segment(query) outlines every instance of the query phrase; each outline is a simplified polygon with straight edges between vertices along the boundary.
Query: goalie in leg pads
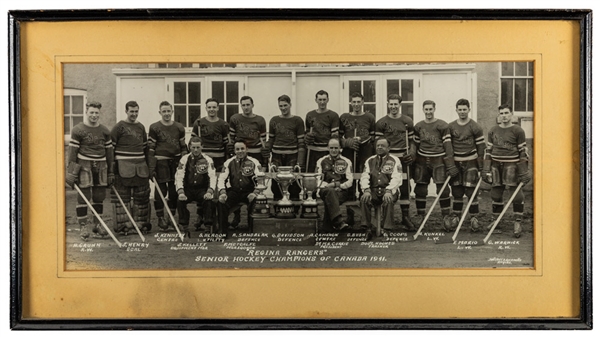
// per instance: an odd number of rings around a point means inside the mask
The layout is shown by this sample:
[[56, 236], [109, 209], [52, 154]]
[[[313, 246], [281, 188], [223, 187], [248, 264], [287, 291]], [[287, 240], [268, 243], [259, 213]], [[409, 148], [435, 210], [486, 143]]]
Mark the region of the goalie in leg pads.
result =
[[[110, 132], [115, 151], [115, 188], [126, 205], [132, 208], [131, 213], [134, 219], [141, 228], [142, 232], [148, 233], [151, 229], [149, 218], [149, 196], [150, 192], [149, 181], [150, 174], [148, 164], [149, 159], [146, 133], [145, 128], [137, 119], [139, 112], [139, 105], [134, 101], [128, 101], [125, 106], [127, 118], [117, 123]], [[134, 229], [133, 224], [131, 224], [122, 205], [113, 191], [111, 197], [115, 222], [113, 227], [117, 233], [126, 234]], [[133, 204], [133, 208], [128, 205]]]

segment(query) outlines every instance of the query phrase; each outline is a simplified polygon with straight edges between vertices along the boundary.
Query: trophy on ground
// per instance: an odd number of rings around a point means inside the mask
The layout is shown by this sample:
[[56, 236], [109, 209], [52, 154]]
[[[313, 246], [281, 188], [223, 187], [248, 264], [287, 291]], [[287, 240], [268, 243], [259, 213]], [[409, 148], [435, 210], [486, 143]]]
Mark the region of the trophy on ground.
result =
[[275, 209], [275, 218], [286, 218], [290, 219], [295, 218], [294, 206], [289, 198], [290, 194], [288, 190], [289, 187], [293, 181], [297, 180], [297, 177], [293, 170], [297, 168], [300, 172], [300, 167], [296, 165], [295, 167], [287, 166], [279, 166], [271, 165], [271, 171], [275, 173], [273, 178], [279, 185], [283, 196], [282, 199], [276, 202], [274, 207]]
[[322, 173], [300, 173], [300, 179], [298, 179], [299, 184], [303, 191], [307, 194], [307, 198], [302, 202], [301, 209], [301, 218], [318, 218], [318, 205], [316, 200], [312, 196], [314, 192], [318, 189], [318, 185], [319, 177], [323, 177]]
[[267, 189], [266, 183], [269, 178], [267, 176], [264, 172], [259, 172], [254, 178], [255, 188], [258, 192], [256, 197], [252, 215], [255, 218], [270, 218], [270, 210], [267, 197], [262, 193]]

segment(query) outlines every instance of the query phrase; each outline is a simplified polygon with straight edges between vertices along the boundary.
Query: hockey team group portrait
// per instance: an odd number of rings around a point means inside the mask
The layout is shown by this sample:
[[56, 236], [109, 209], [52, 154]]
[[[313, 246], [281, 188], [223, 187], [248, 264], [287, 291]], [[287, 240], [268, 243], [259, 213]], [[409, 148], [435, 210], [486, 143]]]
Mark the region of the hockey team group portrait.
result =
[[534, 269], [537, 225], [534, 221], [534, 62], [527, 61], [457, 63], [317, 63], [311, 64], [103, 63], [65, 64], [63, 69], [65, 194], [66, 220], [64, 225], [65, 265], [67, 270], [177, 270], [261, 268], [437, 268]]

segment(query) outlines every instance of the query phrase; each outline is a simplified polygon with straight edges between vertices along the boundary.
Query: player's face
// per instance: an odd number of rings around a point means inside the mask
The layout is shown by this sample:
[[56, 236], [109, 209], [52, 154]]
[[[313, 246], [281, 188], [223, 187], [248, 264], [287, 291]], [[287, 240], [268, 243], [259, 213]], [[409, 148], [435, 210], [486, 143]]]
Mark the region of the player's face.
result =
[[159, 112], [163, 121], [167, 122], [171, 121], [172, 116], [173, 112], [171, 106], [169, 105], [163, 105], [162, 107], [161, 105]]
[[428, 104], [424, 106], [423, 107], [423, 111], [425, 115], [425, 118], [429, 120], [434, 118], [435, 108], [432, 104]]
[[382, 139], [381, 139], [377, 141], [376, 146], [376, 151], [377, 155], [382, 156], [387, 155], [389, 152], [389, 146], [387, 141]]
[[137, 107], [128, 107], [127, 112], [126, 110], [127, 117], [127, 121], [131, 123], [135, 122], [137, 119], [139, 112], [139, 107], [135, 106]]
[[234, 151], [236, 156], [236, 158], [241, 159], [245, 158], [247, 153], [247, 149], [245, 145], [241, 143], [236, 143], [234, 147]]
[[459, 105], [456, 109], [456, 111], [459, 117], [459, 119], [464, 120], [466, 120], [470, 111], [470, 109], [468, 106], [464, 105]]
[[289, 115], [291, 111], [290, 108], [291, 108], [291, 104], [285, 101], [279, 101], [278, 103], [281, 114], [285, 116]]
[[508, 108], [504, 108], [506, 109], [499, 110], [498, 117], [499, 115], [499, 122], [504, 124], [508, 124], [511, 122], [513, 114]]
[[247, 99], [241, 101], [241, 106], [242, 110], [245, 115], [249, 115], [252, 114], [254, 105], [253, 104], [251, 100]]
[[91, 124], [95, 124], [99, 122], [100, 109], [99, 109], [95, 107], [89, 107], [88, 109], [87, 107], [86, 115], [89, 123]]
[[190, 145], [190, 149], [192, 153], [194, 156], [198, 156], [201, 154], [202, 150], [202, 144], [199, 142], [192, 142]]
[[219, 110], [219, 106], [216, 102], [212, 101], [208, 103], [207, 103], [205, 107], [206, 110], [209, 117], [213, 118], [216, 116], [217, 116]]
[[359, 113], [363, 110], [362, 109], [364, 102], [360, 97], [353, 97], [350, 103], [351, 103], [352, 108], [354, 113]]
[[322, 110], [326, 109], [329, 99], [328, 95], [323, 94], [321, 95], [317, 95], [315, 101], [318, 105], [318, 108]]
[[390, 114], [394, 116], [396, 116], [399, 114], [400, 110], [400, 101], [396, 99], [391, 99], [393, 100], [388, 101], [388, 109]]
[[329, 152], [332, 157], [337, 157], [340, 153], [340, 146], [339, 142], [335, 141], [330, 141], [328, 145]]

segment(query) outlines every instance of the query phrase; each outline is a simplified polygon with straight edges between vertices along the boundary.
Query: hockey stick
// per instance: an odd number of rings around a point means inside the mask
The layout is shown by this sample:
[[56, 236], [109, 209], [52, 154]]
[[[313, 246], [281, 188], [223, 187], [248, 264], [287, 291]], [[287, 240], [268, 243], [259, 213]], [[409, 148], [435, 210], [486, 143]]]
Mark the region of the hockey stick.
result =
[[[409, 125], [405, 124], [405, 130], [406, 128], [405, 137], [406, 146], [407, 156], [409, 153], [409, 148], [410, 150], [409, 143], [408, 130], [408, 126]], [[406, 171], [407, 176], [408, 190], [410, 196], [411, 185], [410, 184], [410, 165], [407, 164], [406, 166], [407, 172]]]
[[74, 187], [85, 202], [92, 212], [96, 217], [107, 232], [118, 246], [121, 249], [122, 245], [119, 241], [114, 235], [99, 215], [88, 200], [80, 189], [77, 184], [73, 184]]
[[473, 194], [469, 200], [463, 213], [454, 234], [451, 238], [452, 239], [448, 239], [448, 237], [442, 237], [435, 241], [436, 244], [443, 243], [452, 243], [457, 240], [456, 239], [470, 207], [472, 203], [475, 199], [482, 181], [482, 179], [480, 178], [474, 190]]
[[488, 243], [487, 242], [498, 224], [510, 206], [517, 194], [524, 184], [521, 181], [519, 184], [508, 201], [505, 205], [502, 211], [498, 217], [489, 231], [487, 235], [483, 240], [484, 243]]
[[173, 215], [172, 214], [165, 198], [155, 178], [153, 176], [152, 181], [153, 181], [161, 199], [163, 202], [164, 207], [170, 218], [182, 242], [184, 242], [184, 237], [181, 233], [179, 229], [179, 227], [175, 220]]
[[[306, 144], [307, 150], [306, 167], [305, 172], [309, 173], [308, 172], [310, 158], [310, 154], [311, 148], [310, 150], [309, 144]], [[313, 129], [312, 125], [309, 133], [312, 133]]]
[[377, 220], [376, 229], [376, 235], [377, 237], [381, 236], [381, 219], [383, 206], [381, 205], [380, 205], [377, 210], [377, 217], [376, 222]]
[[[354, 156], [353, 157], [354, 161], [353, 161], [355, 173], [360, 173], [355, 171], [357, 171], [357, 152], [356, 150], [352, 152], [354, 152]], [[355, 192], [354, 192], [357, 199], [357, 201], [360, 194], [359, 191], [359, 187], [357, 183], [356, 185]], [[354, 138], [356, 138], [356, 127], [354, 130]], [[360, 150], [360, 146], [359, 144], [359, 148]]]
[[442, 187], [437, 195], [428, 212], [422, 222], [417, 232], [413, 237], [414, 240], [416, 240], [420, 234], [424, 226], [432, 212], [436, 204], [437, 204], [442, 193], [447, 186], [452, 176], [448, 176], [445, 181]]
[[135, 221], [131, 215], [127, 207], [120, 196], [113, 184], [111, 187], [121, 204], [125, 210], [126, 214], [136, 230], [143, 242], [145, 242], [145, 238], [141, 232]]

